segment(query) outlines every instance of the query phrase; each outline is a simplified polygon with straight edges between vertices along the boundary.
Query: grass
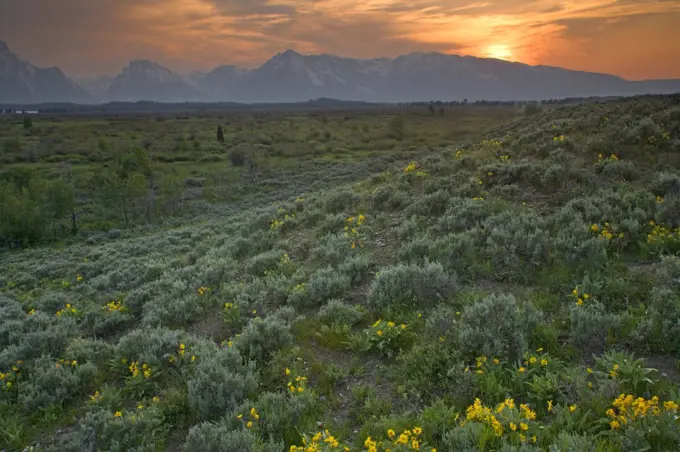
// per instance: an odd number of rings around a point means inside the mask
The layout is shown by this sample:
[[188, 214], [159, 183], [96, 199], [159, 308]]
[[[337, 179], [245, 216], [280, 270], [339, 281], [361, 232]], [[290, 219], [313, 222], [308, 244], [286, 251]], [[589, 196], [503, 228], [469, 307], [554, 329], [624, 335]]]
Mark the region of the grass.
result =
[[[298, 450], [304, 436], [321, 450], [513, 450], [674, 450], [680, 447], [677, 431], [680, 300], [680, 97], [637, 98], [549, 109], [528, 117], [514, 108], [461, 107], [448, 110], [443, 118], [412, 110], [316, 114], [296, 112], [168, 117], [60, 117], [36, 119], [31, 130], [5, 120], [0, 126], [5, 142], [5, 188], [15, 193], [21, 173], [37, 180], [61, 177], [68, 161], [80, 231], [74, 235], [43, 230], [31, 247], [0, 253], [0, 444], [4, 449], [69, 450]], [[145, 182], [140, 192], [117, 203], [106, 203], [106, 186], [95, 183], [100, 173], [113, 180], [125, 169], [121, 187], [136, 177]], [[152, 216], [142, 201], [174, 180], [180, 182]], [[236, 145], [247, 150], [243, 167], [232, 163]], [[142, 141], [150, 145], [133, 159], [127, 151]], [[225, 128], [225, 144], [214, 137], [218, 124]], [[70, 209], [61, 218], [49, 217], [54, 225], [67, 220]]]

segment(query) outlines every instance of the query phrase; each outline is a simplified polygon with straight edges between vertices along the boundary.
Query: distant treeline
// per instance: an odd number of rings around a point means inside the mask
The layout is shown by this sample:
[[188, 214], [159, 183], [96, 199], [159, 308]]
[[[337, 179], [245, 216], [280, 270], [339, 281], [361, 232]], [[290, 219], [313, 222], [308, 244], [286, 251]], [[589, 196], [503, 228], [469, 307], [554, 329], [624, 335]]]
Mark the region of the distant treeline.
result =
[[581, 103], [591, 101], [604, 101], [618, 99], [615, 97], [584, 97], [578, 98], [551, 99], [538, 101], [505, 101], [483, 100], [469, 101], [465, 99], [461, 101], [429, 101], [402, 103], [375, 103], [321, 98], [305, 102], [291, 103], [258, 103], [250, 104], [229, 102], [219, 103], [203, 103], [197, 102], [175, 103], [164, 103], [144, 101], [134, 102], [113, 102], [104, 104], [90, 105], [66, 103], [51, 103], [27, 105], [7, 104], [0, 104], [0, 114], [22, 114], [27, 112], [42, 114], [67, 114], [71, 113], [90, 114], [180, 112], [206, 112], [276, 110], [291, 111], [361, 109], [404, 108], [427, 108], [431, 105], [435, 108], [449, 108], [469, 106], [524, 106], [530, 104], [557, 105]]

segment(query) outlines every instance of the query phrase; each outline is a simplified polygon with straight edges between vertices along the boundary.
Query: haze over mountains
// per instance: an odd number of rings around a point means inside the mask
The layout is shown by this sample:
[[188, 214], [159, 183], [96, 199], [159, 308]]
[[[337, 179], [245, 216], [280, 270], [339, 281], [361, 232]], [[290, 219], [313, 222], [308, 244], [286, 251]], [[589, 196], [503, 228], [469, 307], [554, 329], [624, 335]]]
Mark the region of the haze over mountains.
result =
[[439, 100], [539, 100], [570, 97], [617, 96], [644, 94], [666, 94], [680, 92], [680, 80], [628, 81], [612, 75], [582, 72], [547, 66], [534, 66], [500, 60], [434, 53], [413, 53], [395, 58], [359, 59], [344, 58], [332, 55], [302, 55], [290, 50], [277, 54], [257, 69], [249, 70], [231, 66], [220, 66], [207, 73], [196, 73], [183, 77], [160, 65], [148, 60], [133, 61], [116, 76], [75, 82], [57, 68], [40, 69], [16, 55], [0, 40], [0, 103], [70, 102], [79, 103], [96, 103], [112, 101], [203, 102], [303, 102], [320, 97], [373, 102], [401, 102]]

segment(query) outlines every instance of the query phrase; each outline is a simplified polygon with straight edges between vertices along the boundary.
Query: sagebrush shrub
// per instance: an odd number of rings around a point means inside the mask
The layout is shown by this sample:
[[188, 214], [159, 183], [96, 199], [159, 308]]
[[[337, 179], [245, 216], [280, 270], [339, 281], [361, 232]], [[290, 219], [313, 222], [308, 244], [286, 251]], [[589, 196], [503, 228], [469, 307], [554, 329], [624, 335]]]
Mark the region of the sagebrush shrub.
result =
[[265, 319], [257, 318], [251, 320], [241, 334], [233, 340], [233, 347], [240, 352], [244, 359], [253, 360], [260, 366], [264, 365], [276, 352], [292, 343], [292, 336], [290, 330], [290, 325], [277, 316], [273, 316]]
[[307, 296], [307, 303], [313, 306], [317, 306], [332, 298], [337, 298], [343, 296], [351, 287], [352, 281], [349, 275], [343, 272], [340, 272], [332, 267], [328, 266], [315, 271], [310, 277], [309, 281], [306, 286]]
[[339, 234], [331, 233], [323, 236], [316, 247], [311, 250], [310, 257], [313, 261], [320, 263], [318, 264], [337, 266], [349, 255], [352, 250], [348, 244], [347, 238]]
[[363, 316], [363, 312], [356, 307], [346, 304], [339, 300], [334, 299], [328, 301], [328, 303], [322, 307], [317, 315], [317, 319], [322, 323], [326, 325], [346, 325], [353, 326], [361, 320]]
[[382, 269], [376, 276], [370, 288], [367, 298], [368, 305], [375, 310], [380, 310], [390, 307], [408, 307], [417, 308], [431, 306], [439, 301], [453, 296], [458, 288], [455, 274], [447, 274], [441, 264], [428, 262], [421, 266], [414, 264], [400, 264]]
[[237, 351], [232, 348], [220, 350], [208, 356], [200, 356], [192, 375], [187, 381], [188, 398], [189, 404], [201, 420], [214, 420], [224, 416], [256, 392], [258, 386], [258, 382], [253, 366], [245, 366], [241, 357]]
[[[228, 419], [229, 424], [233, 429], [245, 427], [248, 421], [252, 422], [252, 428], [261, 438], [282, 439], [289, 444], [293, 444], [299, 440], [298, 431], [303, 431], [310, 428], [316, 420], [319, 408], [316, 398], [309, 392], [304, 392], [297, 394], [292, 394], [285, 392], [265, 392], [259, 396], [255, 402], [246, 402], [234, 410]], [[259, 417], [253, 420], [251, 415], [253, 408]]]
[[541, 320], [541, 313], [530, 303], [518, 304], [513, 295], [507, 294], [491, 295], [480, 302], [465, 308], [461, 316], [458, 327], [456, 343], [461, 351], [470, 357], [483, 355], [488, 356], [506, 357], [511, 360], [521, 357], [528, 347], [528, 341], [537, 325]]
[[479, 233], [480, 237], [483, 241], [484, 253], [490, 261], [497, 279], [525, 280], [531, 277], [531, 272], [548, 264], [552, 246], [552, 242], [545, 219], [532, 211], [518, 214], [510, 211], [504, 211], [485, 220]]
[[237, 430], [231, 430], [228, 425], [217, 423], [217, 424], [205, 422], [194, 426], [190, 429], [183, 448], [187, 452], [282, 452], [284, 448], [283, 443], [269, 443], [263, 444], [255, 434], [249, 431]]
[[79, 363], [74, 360], [62, 364], [48, 357], [42, 357], [34, 362], [31, 372], [27, 380], [18, 385], [18, 402], [28, 411], [32, 411], [47, 408], [51, 405], [63, 406], [68, 404], [92, 389], [97, 371], [95, 364], [85, 362]]

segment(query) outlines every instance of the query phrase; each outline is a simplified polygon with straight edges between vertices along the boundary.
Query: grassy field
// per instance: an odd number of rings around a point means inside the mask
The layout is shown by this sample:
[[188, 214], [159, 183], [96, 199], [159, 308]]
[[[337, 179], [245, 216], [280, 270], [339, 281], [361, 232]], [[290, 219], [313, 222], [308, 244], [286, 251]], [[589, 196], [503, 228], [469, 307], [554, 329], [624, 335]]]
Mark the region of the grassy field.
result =
[[[612, 451], [679, 450], [680, 356], [680, 97], [649, 97], [554, 108], [527, 116], [523, 110], [506, 107], [449, 108], [443, 117], [413, 110], [368, 112], [208, 114], [198, 117], [37, 117], [30, 126], [7, 119], [1, 121], [0, 236], [11, 250], [0, 253], [0, 450], [105, 451], [152, 450], [223, 451]], [[224, 143], [217, 142], [217, 126], [224, 128]]]

